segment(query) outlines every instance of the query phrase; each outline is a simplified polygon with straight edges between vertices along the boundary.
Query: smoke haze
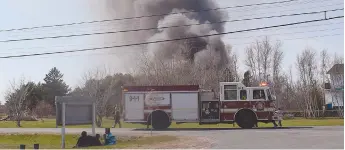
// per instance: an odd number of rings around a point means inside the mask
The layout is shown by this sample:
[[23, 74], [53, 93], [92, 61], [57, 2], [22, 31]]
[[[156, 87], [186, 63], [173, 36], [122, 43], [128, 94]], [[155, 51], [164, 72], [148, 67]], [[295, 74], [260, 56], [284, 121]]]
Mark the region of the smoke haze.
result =
[[[175, 56], [182, 56], [182, 58], [193, 63], [197, 62], [200, 63], [204, 62], [208, 59], [215, 59], [217, 64], [222, 66], [228, 64], [229, 60], [225, 46], [219, 35], [210, 37], [196, 38], [171, 42], [156, 43], [142, 46], [141, 48], [147, 50], [152, 58], [158, 58], [161, 60], [174, 59]], [[196, 11], [215, 8], [219, 7], [212, 1], [210, 0], [116, 0], [110, 2], [108, 6], [116, 15], [118, 18], [125, 17], [142, 16], [147, 15], [166, 14], [176, 12]], [[171, 26], [215, 22], [219, 22], [227, 19], [227, 14], [220, 11], [206, 11], [202, 12], [173, 14], [162, 16], [150, 17], [146, 17], [138, 19], [127, 20], [122, 24], [122, 28], [130, 29], [153, 28], [158, 27], [156, 28]], [[224, 24], [206, 24], [202, 25], [198, 25], [181, 27], [167, 28], [159, 30], [154, 30], [139, 32], [134, 32], [119, 34], [116, 38], [122, 41], [139, 42], [174, 39], [219, 33], [224, 31]]]

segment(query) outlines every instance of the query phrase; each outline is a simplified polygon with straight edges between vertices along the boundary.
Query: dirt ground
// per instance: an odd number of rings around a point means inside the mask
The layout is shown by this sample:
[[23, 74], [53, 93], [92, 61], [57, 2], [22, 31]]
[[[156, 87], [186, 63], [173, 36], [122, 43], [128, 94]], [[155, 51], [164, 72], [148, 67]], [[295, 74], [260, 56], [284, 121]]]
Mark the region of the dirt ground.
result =
[[211, 147], [214, 142], [211, 140], [207, 138], [201, 137], [194, 137], [180, 136], [178, 140], [173, 141], [169, 142], [165, 142], [160, 144], [149, 145], [145, 145], [137, 147], [132, 147], [134, 148], [153, 149], [207, 149], [211, 148]]

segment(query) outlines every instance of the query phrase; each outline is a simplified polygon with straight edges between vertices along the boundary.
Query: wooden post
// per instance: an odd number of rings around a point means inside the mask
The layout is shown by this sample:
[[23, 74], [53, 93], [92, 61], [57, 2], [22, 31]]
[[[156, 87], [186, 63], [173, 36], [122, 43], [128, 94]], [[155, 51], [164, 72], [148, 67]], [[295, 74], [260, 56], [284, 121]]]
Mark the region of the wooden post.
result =
[[61, 148], [64, 149], [65, 147], [65, 122], [66, 108], [66, 104], [64, 101], [62, 104], [62, 124], [61, 133], [62, 139]]
[[[54, 115], [58, 116], [58, 103], [56, 102], [57, 98], [57, 96], [55, 96], [55, 105], [56, 113], [55, 111], [56, 114]], [[56, 128], [58, 128], [58, 118], [56, 118]]]
[[39, 149], [39, 144], [34, 144], [34, 146], [33, 146], [35, 150]]
[[92, 107], [92, 135], [95, 136], [96, 134], [95, 130], [96, 126], [96, 107], [95, 102], [93, 102]]

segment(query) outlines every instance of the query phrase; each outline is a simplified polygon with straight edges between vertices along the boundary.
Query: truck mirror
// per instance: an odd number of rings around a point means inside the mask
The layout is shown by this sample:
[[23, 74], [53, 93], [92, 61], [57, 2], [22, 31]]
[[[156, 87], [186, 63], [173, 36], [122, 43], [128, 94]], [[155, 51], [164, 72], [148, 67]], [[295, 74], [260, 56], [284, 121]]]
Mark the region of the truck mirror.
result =
[[270, 96], [272, 97], [271, 101], [275, 101], [276, 100], [276, 96], [274, 95]]

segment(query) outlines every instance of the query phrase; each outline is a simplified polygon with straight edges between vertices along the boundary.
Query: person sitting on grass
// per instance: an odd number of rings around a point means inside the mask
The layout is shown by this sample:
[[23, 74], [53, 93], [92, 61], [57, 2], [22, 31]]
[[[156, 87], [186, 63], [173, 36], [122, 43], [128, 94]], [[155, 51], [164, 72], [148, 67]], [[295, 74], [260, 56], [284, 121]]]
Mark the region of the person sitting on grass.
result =
[[90, 139], [87, 135], [87, 132], [86, 131], [82, 131], [81, 135], [78, 139], [76, 146], [73, 147], [75, 148], [82, 147], [86, 147], [90, 146]]
[[112, 145], [116, 144], [116, 140], [115, 135], [114, 137], [110, 131], [110, 128], [106, 128], [105, 130], [104, 139], [104, 145]]
[[101, 146], [102, 144], [100, 140], [100, 134], [96, 134], [96, 136], [94, 137], [92, 137], [92, 142], [91, 140], [90, 146]]

